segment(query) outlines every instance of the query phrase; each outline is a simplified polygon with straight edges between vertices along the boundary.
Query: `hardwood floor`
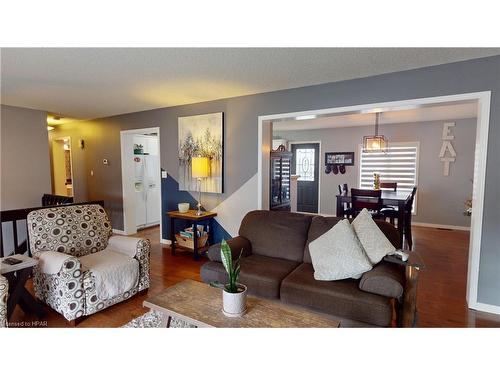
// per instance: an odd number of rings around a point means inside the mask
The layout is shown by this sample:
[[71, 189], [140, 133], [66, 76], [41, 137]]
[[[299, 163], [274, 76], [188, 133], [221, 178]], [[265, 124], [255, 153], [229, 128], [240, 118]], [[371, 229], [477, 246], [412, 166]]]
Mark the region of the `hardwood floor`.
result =
[[420, 227], [412, 227], [414, 242], [414, 250], [420, 254], [425, 264], [425, 269], [420, 271], [420, 278], [417, 295], [417, 303], [419, 314], [419, 327], [500, 327], [500, 316], [467, 309], [466, 297], [469, 237], [469, 232], [465, 231]]
[[[443, 230], [432, 228], [414, 227], [414, 250], [419, 252], [426, 266], [420, 273], [420, 280], [418, 292], [419, 327], [500, 327], [500, 316], [473, 311], [467, 308], [465, 299], [468, 253], [469, 233], [462, 231]], [[171, 256], [169, 247], [159, 243], [159, 227], [142, 230], [138, 236], [150, 239], [152, 243], [151, 258], [151, 286], [147, 294], [152, 295], [160, 292], [165, 288], [185, 279], [200, 280], [199, 268], [206, 260], [193, 261], [191, 254], [178, 252], [176, 256]], [[88, 317], [80, 323], [77, 327], [118, 327], [147, 311], [141, 304], [147, 295], [137, 295], [132, 298]], [[69, 323], [59, 314], [46, 306], [47, 315], [45, 319], [47, 327], [70, 327]], [[31, 327], [37, 320], [35, 316], [26, 316], [18, 306], [9, 322]]]

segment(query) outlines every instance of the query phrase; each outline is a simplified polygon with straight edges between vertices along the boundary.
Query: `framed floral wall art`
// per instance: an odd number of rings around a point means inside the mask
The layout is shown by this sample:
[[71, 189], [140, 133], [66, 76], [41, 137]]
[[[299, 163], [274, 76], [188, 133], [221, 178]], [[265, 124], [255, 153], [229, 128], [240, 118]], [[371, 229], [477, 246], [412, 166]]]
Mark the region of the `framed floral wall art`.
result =
[[224, 137], [224, 116], [222, 112], [184, 117], [178, 117], [178, 138], [179, 174], [179, 190], [190, 191], [198, 191], [196, 178], [192, 178], [191, 165], [191, 161], [192, 157], [205, 157], [209, 159], [210, 170], [209, 177], [203, 179], [201, 185], [201, 191], [211, 193], [223, 193], [223, 165], [224, 147], [223, 143]]

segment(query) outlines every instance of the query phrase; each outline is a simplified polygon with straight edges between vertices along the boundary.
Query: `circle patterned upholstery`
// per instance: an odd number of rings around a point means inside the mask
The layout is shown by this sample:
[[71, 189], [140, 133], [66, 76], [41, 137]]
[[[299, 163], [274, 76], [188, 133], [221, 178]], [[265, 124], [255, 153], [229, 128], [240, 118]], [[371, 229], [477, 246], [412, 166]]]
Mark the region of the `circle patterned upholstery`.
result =
[[79, 257], [103, 250], [107, 245], [108, 240], [112, 233], [111, 225], [108, 217], [104, 209], [100, 205], [95, 204], [91, 205], [83, 205], [65, 206], [42, 209], [30, 212], [28, 216], [28, 226], [30, 241], [30, 247], [33, 255], [40, 251], [55, 251], [65, 253], [72, 256]]

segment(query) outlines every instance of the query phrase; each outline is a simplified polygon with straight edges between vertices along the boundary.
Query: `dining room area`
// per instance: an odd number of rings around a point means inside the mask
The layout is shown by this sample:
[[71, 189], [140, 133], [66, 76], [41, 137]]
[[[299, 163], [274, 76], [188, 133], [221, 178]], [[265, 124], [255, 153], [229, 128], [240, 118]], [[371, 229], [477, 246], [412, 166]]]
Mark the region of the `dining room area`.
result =
[[400, 108], [375, 108], [354, 112], [281, 119], [272, 123], [272, 153], [281, 157], [280, 171], [286, 171], [278, 193], [271, 192], [269, 209], [273, 210], [273, 197], [280, 197], [280, 208], [296, 212], [342, 217], [352, 220], [364, 209], [368, 210], [374, 220], [381, 220], [396, 226], [401, 250], [418, 254], [425, 265], [425, 271], [421, 272], [418, 292], [419, 326], [430, 326], [446, 314], [449, 326], [462, 324], [481, 325], [482, 314], [469, 309], [467, 301], [472, 202], [475, 173], [476, 139], [478, 120], [478, 104], [472, 101]]

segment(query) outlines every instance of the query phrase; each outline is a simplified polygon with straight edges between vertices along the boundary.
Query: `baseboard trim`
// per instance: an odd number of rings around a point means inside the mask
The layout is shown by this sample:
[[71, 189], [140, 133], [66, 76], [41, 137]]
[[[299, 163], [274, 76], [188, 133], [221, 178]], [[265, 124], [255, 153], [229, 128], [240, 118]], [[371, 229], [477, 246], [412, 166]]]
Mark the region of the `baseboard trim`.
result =
[[124, 232], [126, 231], [116, 229], [112, 229], [113, 234], [124, 235], [128, 235]]
[[438, 228], [456, 230], [466, 231], [470, 231], [470, 227], [460, 226], [449, 225], [441, 224], [428, 223], [416, 222], [412, 222], [412, 226], [428, 227], [433, 228]]
[[484, 303], [477, 302], [470, 306], [469, 306], [471, 309], [483, 312], [485, 312], [500, 315], [500, 306], [493, 305]]
[[161, 238], [160, 243], [162, 244], [171, 245], [171, 240], [167, 239], [165, 239]]

